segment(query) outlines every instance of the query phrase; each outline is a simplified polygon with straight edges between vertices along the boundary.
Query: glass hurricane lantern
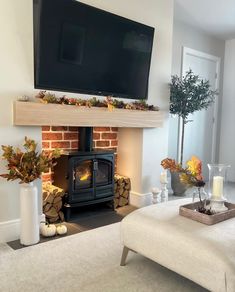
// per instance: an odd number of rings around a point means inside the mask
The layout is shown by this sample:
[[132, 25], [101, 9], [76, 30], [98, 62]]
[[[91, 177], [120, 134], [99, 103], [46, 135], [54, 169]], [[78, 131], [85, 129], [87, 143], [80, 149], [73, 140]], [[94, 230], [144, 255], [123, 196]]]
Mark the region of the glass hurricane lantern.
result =
[[228, 210], [228, 208], [223, 204], [226, 200], [226, 190], [227, 180], [226, 182], [227, 176], [227, 172], [230, 166], [231, 165], [223, 164], [208, 164], [209, 172], [209, 196], [210, 204], [206, 207], [217, 213], [222, 212]]

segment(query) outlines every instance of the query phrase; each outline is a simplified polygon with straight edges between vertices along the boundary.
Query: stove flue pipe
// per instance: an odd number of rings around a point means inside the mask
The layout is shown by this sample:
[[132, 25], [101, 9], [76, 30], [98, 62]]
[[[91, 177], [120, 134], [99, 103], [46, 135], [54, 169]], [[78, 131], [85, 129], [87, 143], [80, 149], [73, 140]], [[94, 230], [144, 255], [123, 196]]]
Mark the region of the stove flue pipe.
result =
[[79, 127], [79, 134], [78, 132], [79, 138], [79, 151], [92, 151], [93, 149], [93, 127]]

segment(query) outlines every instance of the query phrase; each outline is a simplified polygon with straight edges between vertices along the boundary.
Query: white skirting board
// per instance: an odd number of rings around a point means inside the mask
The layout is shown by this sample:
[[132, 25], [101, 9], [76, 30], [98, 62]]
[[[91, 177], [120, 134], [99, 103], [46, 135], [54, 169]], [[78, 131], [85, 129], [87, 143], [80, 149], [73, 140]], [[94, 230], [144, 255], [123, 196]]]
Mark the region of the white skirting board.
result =
[[138, 208], [144, 207], [152, 204], [152, 195], [151, 191], [150, 193], [143, 194], [131, 191], [130, 194], [129, 204]]
[[20, 219], [16, 219], [16, 220], [7, 221], [3, 222], [0, 222], [0, 243], [2, 243], [12, 241], [18, 239], [19, 239], [20, 233]]
[[[0, 243], [3, 243], [19, 239], [20, 237], [20, 219], [16, 219], [14, 220], [7, 221], [3, 222], [0, 222]], [[43, 214], [39, 216], [39, 222], [44, 221], [45, 221], [45, 215]]]

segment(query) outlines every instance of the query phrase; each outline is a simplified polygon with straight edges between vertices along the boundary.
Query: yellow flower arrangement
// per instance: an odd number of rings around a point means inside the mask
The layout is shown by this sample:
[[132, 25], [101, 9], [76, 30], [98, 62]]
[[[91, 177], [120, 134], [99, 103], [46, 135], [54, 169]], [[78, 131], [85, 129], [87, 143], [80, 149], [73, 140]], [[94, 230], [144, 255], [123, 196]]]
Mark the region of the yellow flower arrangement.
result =
[[189, 186], [192, 186], [201, 187], [205, 185], [205, 182], [203, 181], [202, 172], [202, 163], [200, 159], [195, 156], [192, 156], [190, 160], [186, 162], [186, 168], [183, 168], [178, 162], [177, 164], [175, 160], [168, 158], [162, 160], [161, 164], [164, 169], [168, 169], [172, 172], [179, 172], [180, 174], [180, 178], [181, 182]]
[[168, 169], [172, 172], [179, 172], [180, 181], [184, 184], [189, 186], [190, 187], [196, 187], [198, 188], [198, 192], [200, 203], [197, 208], [197, 211], [208, 215], [212, 215], [215, 213], [210, 209], [205, 209], [206, 199], [202, 200], [202, 192], [203, 188], [205, 185], [202, 174], [202, 163], [200, 159], [195, 156], [192, 156], [191, 159], [186, 162], [186, 166], [184, 169], [178, 162], [177, 164], [175, 160], [168, 158], [162, 160], [161, 164], [164, 169]]

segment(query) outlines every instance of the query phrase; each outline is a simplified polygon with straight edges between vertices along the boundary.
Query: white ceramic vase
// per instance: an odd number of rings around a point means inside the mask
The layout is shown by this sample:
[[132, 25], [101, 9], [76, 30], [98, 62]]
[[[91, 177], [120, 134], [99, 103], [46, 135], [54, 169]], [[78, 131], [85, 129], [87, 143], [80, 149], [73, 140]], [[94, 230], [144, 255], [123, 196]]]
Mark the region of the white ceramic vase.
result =
[[27, 246], [29, 245], [33, 245], [39, 242], [40, 237], [39, 236], [39, 231], [38, 208], [38, 191], [36, 186], [35, 186], [32, 181], [31, 183], [25, 183], [20, 185], [20, 210], [21, 222], [20, 227], [21, 225], [20, 238], [20, 243]]

